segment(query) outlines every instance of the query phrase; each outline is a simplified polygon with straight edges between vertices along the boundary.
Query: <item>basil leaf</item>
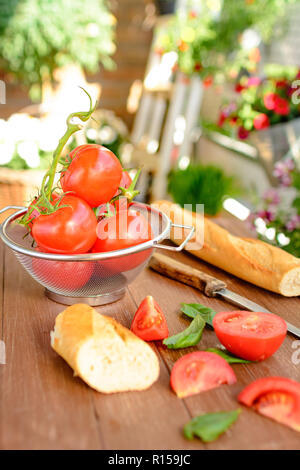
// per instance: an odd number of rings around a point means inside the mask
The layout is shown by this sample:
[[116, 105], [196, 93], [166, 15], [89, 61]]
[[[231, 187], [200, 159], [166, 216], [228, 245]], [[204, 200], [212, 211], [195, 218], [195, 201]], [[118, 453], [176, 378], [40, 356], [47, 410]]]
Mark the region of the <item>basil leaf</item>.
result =
[[253, 361], [246, 360], [238, 357], [230, 353], [229, 351], [220, 349], [218, 348], [209, 348], [205, 350], [219, 355], [220, 356], [226, 360], [229, 364], [234, 363], [252, 363]]
[[211, 442], [215, 440], [231, 426], [237, 419], [241, 411], [240, 408], [232, 411], [226, 412], [221, 412], [205, 414], [200, 416], [197, 416], [184, 426], [183, 432], [185, 437], [190, 440], [195, 436], [200, 438], [204, 442]]
[[163, 344], [167, 346], [170, 349], [176, 349], [189, 347], [198, 344], [202, 336], [203, 331], [205, 326], [205, 322], [203, 318], [198, 314], [191, 323], [189, 327], [183, 331], [175, 335], [170, 337], [163, 340]]
[[212, 324], [213, 319], [216, 314], [216, 311], [208, 307], [201, 304], [195, 303], [188, 304], [186, 303], [182, 303], [181, 306], [181, 310], [183, 313], [191, 318], [195, 318], [196, 315], [201, 315], [204, 320], [208, 324], [213, 328], [213, 322]]

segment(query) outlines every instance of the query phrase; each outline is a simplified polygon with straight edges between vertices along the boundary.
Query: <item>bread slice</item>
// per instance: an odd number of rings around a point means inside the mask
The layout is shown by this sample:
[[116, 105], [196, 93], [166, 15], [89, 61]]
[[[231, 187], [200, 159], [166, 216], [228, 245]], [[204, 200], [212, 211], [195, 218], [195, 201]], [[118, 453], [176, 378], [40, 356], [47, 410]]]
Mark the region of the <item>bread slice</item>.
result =
[[150, 346], [112, 318], [100, 314], [93, 308], [85, 304], [75, 304], [64, 311], [57, 316], [54, 329], [51, 333], [51, 344], [53, 349], [64, 358], [74, 371], [74, 375], [81, 377], [86, 383], [99, 392], [108, 393], [147, 389], [157, 380], [159, 373], [159, 363], [156, 355]]
[[[279, 248], [253, 238], [241, 238], [232, 235], [226, 230], [205, 217], [203, 222], [203, 216], [186, 210], [175, 204], [168, 201], [158, 201], [152, 205], [166, 213], [175, 224], [195, 225], [196, 230], [191, 242], [186, 245], [186, 250], [195, 256], [240, 278], [261, 287], [288, 297], [300, 296], [300, 259], [295, 257]], [[187, 234], [184, 230], [176, 228], [171, 231], [171, 239], [178, 245], [184, 240]], [[204, 224], [204, 238], [202, 231]]]

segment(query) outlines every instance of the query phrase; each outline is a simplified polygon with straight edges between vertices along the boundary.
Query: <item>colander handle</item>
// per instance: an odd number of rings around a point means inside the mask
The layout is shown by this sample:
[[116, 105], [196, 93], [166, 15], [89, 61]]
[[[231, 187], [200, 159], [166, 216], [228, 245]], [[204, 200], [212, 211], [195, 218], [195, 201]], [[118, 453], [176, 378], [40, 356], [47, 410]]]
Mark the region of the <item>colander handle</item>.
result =
[[0, 210], [0, 214], [1, 214], [9, 210], [24, 210], [27, 208], [23, 206], [17, 206], [11, 205], [13, 206], [7, 206], [1, 209]]
[[195, 227], [187, 225], [176, 224], [172, 223], [170, 228], [174, 227], [189, 230], [189, 233], [183, 242], [178, 246], [174, 247], [175, 246], [170, 246], [157, 243], [154, 244], [154, 247], [170, 251], [180, 252], [182, 250], [192, 237], [195, 231]]

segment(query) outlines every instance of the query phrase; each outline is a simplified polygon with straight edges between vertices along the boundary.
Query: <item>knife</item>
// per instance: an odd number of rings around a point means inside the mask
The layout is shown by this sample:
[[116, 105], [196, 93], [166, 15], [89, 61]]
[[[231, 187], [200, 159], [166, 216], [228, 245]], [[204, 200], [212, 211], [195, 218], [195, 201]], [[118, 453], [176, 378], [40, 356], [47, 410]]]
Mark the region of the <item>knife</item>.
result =
[[[219, 297], [233, 304], [254, 312], [262, 312], [271, 313], [270, 311], [263, 307], [238, 294], [227, 289], [226, 283], [203, 272], [188, 265], [186, 265], [170, 257], [158, 253], [154, 253], [150, 260], [149, 266], [154, 270], [168, 277], [196, 288], [204, 292], [205, 295], [209, 297]], [[288, 322], [286, 322], [288, 331], [300, 339], [300, 328], [299, 328]]]

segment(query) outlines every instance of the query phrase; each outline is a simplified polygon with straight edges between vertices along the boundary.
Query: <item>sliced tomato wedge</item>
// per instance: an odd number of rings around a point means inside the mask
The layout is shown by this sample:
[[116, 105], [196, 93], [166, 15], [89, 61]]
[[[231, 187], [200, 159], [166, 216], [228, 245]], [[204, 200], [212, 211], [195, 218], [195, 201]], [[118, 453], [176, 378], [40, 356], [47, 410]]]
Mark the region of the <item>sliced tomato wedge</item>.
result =
[[142, 339], [146, 341], [150, 341], [161, 340], [167, 338], [169, 334], [167, 323], [164, 315], [161, 309], [157, 303], [152, 296], [147, 296], [141, 303], [134, 317], [132, 322], [131, 327], [132, 332]]
[[174, 390], [178, 397], [182, 398], [215, 388], [223, 384], [234, 384], [236, 381], [236, 377], [234, 372], [230, 365], [220, 356], [211, 352], [198, 351], [187, 354], [182, 357], [175, 363], [171, 372], [170, 384], [172, 389]]
[[300, 383], [290, 379], [282, 377], [269, 377], [255, 380], [249, 385], [239, 394], [238, 399], [242, 404], [252, 408], [259, 413], [284, 425], [288, 426], [296, 431], [300, 432]]
[[225, 347], [230, 352], [244, 359], [254, 361], [261, 361], [273, 355], [283, 342], [287, 332], [287, 326], [285, 321], [277, 315], [271, 313], [243, 311], [219, 312], [213, 319], [213, 324], [215, 332], [219, 340]]

